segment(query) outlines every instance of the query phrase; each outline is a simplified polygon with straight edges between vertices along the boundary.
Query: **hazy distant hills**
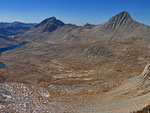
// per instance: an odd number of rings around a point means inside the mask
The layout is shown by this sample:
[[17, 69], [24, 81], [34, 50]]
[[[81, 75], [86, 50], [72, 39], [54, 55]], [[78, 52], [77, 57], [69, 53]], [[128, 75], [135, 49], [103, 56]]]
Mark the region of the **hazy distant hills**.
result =
[[35, 26], [35, 24], [29, 23], [23, 23], [19, 22], [7, 23], [1, 22], [0, 25], [0, 33], [1, 35], [10, 36], [24, 33], [25, 32], [34, 26]]

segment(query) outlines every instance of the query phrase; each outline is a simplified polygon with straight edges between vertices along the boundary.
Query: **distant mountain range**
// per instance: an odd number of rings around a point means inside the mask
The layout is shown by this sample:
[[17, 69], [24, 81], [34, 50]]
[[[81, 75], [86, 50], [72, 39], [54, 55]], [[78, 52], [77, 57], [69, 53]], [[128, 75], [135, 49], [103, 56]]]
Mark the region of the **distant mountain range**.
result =
[[25, 32], [34, 26], [36, 25], [32, 23], [23, 23], [19, 22], [7, 23], [8, 22], [4, 23], [6, 22], [1, 22], [0, 25], [0, 33], [1, 35], [10, 36], [24, 33]]
[[23, 40], [27, 41], [38, 40], [47, 42], [48, 41], [61, 41], [59, 42], [66, 40], [64, 41], [70, 42], [80, 40], [96, 40], [114, 41], [118, 41], [117, 42], [130, 40], [132, 38], [140, 38], [142, 37], [146, 39], [149, 39], [150, 33], [150, 27], [146, 25], [140, 23], [133, 20], [128, 12], [124, 11], [123, 11], [114, 16], [109, 20], [106, 22], [102, 24], [98, 25], [85, 24], [84, 26], [79, 26], [70, 24], [66, 24], [59, 20], [54, 17], [53, 17], [46, 19], [40, 23], [38, 24], [30, 30], [18, 37], [19, 40]]
[[0, 23], [0, 34], [7, 36], [10, 36], [15, 35], [16, 41], [34, 41], [32, 40], [39, 42], [65, 42], [63, 41], [70, 43], [75, 42], [81, 40], [79, 41], [103, 40], [112, 42], [122, 42], [133, 39], [134, 38], [144, 38], [149, 41], [150, 31], [150, 27], [146, 25], [140, 23], [133, 20], [128, 12], [124, 11], [123, 11], [112, 17], [111, 19], [104, 23], [99, 25], [94, 25], [88, 24], [88, 23], [83, 26], [79, 26], [71, 24], [66, 24], [60, 20], [59, 20], [54, 17], [48, 18], [44, 20], [40, 23], [36, 25], [34, 24], [27, 24], [19, 22], [7, 23]]

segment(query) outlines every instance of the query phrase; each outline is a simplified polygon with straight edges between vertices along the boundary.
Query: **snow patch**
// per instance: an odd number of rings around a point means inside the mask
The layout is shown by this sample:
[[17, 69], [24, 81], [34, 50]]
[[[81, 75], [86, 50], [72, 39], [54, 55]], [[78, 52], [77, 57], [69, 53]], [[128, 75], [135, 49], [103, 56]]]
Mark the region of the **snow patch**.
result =
[[48, 91], [44, 91], [40, 93], [41, 95], [42, 96], [47, 98], [50, 97], [50, 93]]

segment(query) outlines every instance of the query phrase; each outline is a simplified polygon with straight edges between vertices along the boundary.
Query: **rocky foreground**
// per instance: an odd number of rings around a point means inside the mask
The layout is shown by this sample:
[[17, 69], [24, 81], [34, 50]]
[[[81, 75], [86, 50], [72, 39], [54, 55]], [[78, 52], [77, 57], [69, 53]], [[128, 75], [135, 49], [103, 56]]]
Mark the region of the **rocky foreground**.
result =
[[[144, 80], [143, 77], [149, 78], [149, 62], [140, 76], [123, 80], [114, 81], [114, 83], [110, 81], [99, 83], [95, 81], [93, 84], [96, 87], [90, 87], [91, 85], [85, 87], [85, 86], [78, 85], [70, 86], [63, 86], [50, 84], [46, 86], [41, 86], [23, 83], [4, 83], [0, 85], [0, 112], [3, 113], [11, 113], [9, 112], [18, 113], [148, 113], [149, 111], [149, 106], [145, 107], [145, 106], [149, 104], [150, 100], [150, 94], [148, 90], [147, 83], [144, 89], [143, 86], [145, 82], [142, 83], [138, 81], [142, 79]], [[99, 87], [102, 86], [101, 88]]]
[[[3, 113], [40, 113], [61, 113], [65, 112], [69, 113], [75, 112], [73, 106], [73, 104], [65, 103], [64, 105], [65, 97], [63, 101], [60, 97], [55, 100], [55, 99], [51, 97], [51, 95], [49, 91], [43, 88], [32, 85], [20, 83], [10, 83], [6, 84], [1, 84], [0, 87], [0, 112]], [[79, 106], [79, 103], [78, 105], [75, 106]]]

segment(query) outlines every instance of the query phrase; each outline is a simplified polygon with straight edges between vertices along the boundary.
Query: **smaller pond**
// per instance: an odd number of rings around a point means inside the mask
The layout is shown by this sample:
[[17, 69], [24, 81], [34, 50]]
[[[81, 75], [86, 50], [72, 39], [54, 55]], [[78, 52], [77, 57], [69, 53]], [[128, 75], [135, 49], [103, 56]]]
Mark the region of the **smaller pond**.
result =
[[5, 67], [5, 63], [4, 65], [1, 61], [0, 63], [0, 69]]
[[[29, 42], [22, 42], [16, 45], [11, 46], [4, 48], [0, 48], [0, 54], [1, 54], [6, 51], [11, 50], [12, 50], [26, 44], [27, 43]], [[2, 62], [0, 62], [0, 69], [4, 68], [5, 66], [6, 65]]]

